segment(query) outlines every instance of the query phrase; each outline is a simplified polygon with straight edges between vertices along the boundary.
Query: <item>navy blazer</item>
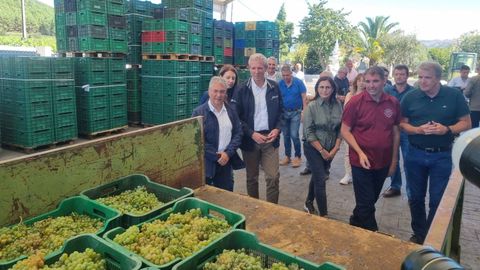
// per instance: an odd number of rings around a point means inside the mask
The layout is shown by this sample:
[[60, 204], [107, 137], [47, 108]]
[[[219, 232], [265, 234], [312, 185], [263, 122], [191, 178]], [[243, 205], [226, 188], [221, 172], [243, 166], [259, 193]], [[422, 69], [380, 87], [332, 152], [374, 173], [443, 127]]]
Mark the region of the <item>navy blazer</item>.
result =
[[[217, 153], [219, 142], [219, 124], [216, 116], [210, 109], [208, 102], [196, 107], [192, 114], [192, 117], [199, 116], [203, 116], [203, 120], [205, 144], [205, 156], [204, 156], [206, 172], [206, 177], [210, 178], [215, 176], [216, 166], [218, 158]], [[236, 152], [240, 145], [243, 134], [238, 116], [229, 104], [225, 104], [225, 107], [230, 120], [232, 124], [232, 135], [231, 140], [225, 150], [230, 159], [228, 165], [231, 165], [235, 169], [240, 169], [245, 167], [243, 162]]]
[[[250, 78], [237, 89], [231, 102], [239, 116], [241, 122], [244, 135], [240, 149], [247, 151], [252, 151], [256, 142], [251, 137], [254, 131], [254, 124], [255, 102], [254, 96], [252, 90], [252, 79]], [[268, 125], [270, 131], [276, 128], [281, 130], [282, 122], [282, 115], [283, 111], [282, 96], [277, 82], [267, 79], [267, 84], [266, 101], [268, 116]], [[279, 148], [279, 141], [280, 137], [279, 135], [272, 145], [276, 148]]]

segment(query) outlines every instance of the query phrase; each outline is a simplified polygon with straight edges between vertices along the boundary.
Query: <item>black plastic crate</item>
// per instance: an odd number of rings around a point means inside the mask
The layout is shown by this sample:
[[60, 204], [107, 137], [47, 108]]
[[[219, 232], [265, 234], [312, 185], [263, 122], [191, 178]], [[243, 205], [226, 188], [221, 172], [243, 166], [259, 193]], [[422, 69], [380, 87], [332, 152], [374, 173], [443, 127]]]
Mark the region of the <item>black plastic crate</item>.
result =
[[67, 37], [78, 37], [78, 27], [75, 25], [71, 26], [66, 26], [66, 33]]
[[107, 38], [107, 30], [105, 26], [87, 25], [79, 25], [78, 28], [78, 36], [81, 37], [88, 37], [104, 39]]
[[64, 11], [67, 12], [76, 12], [77, 10], [77, 1], [75, 0], [64, 0]]
[[109, 15], [108, 16], [108, 26], [111, 27], [115, 28], [124, 29], [127, 27], [126, 17], [125, 16]]

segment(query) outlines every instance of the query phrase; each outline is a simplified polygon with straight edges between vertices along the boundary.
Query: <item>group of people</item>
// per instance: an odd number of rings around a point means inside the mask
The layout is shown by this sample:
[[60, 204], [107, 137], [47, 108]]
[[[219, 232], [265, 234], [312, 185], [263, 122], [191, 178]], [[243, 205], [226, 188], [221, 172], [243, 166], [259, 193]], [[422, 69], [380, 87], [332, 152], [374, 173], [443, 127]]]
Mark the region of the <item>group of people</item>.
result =
[[[276, 72], [276, 60], [257, 53], [250, 56], [248, 63], [251, 77], [240, 85], [236, 85], [237, 74], [234, 66], [226, 65], [220, 70], [220, 76], [212, 77], [208, 91], [208, 96], [192, 115], [204, 115], [206, 183], [233, 191], [233, 169], [246, 168], [247, 193], [250, 197], [259, 198], [259, 166], [265, 173], [267, 202], [279, 203], [279, 165], [300, 166], [302, 162], [299, 129], [303, 122], [303, 150], [311, 176], [304, 208], [309, 212], [316, 213], [315, 202], [320, 216], [328, 216], [326, 182], [329, 176], [330, 165], [344, 140], [349, 147], [345, 162], [345, 176], [339, 183], [346, 184], [353, 182], [356, 205], [350, 218], [350, 224], [374, 231], [378, 230], [375, 215], [375, 204], [379, 197], [386, 178], [391, 176], [391, 186], [383, 193], [384, 197], [400, 196], [402, 181], [399, 163], [401, 150], [406, 178], [406, 188], [411, 213], [413, 234], [410, 240], [417, 243], [423, 243], [450, 176], [452, 168], [451, 151], [454, 136], [472, 127], [469, 107], [462, 92], [440, 83], [442, 69], [439, 64], [432, 62], [422, 63], [418, 69], [418, 89], [407, 84], [409, 69], [404, 65], [397, 65], [393, 71], [394, 85], [387, 84], [388, 77], [383, 68], [375, 66], [360, 75], [356, 72], [350, 59], [335, 77], [322, 74], [316, 83], [314, 95], [308, 95], [299, 66], [284, 65]], [[464, 93], [478, 99], [480, 79], [472, 78]], [[281, 161], [278, 152], [280, 134], [284, 134], [285, 156]], [[426, 212], [425, 202], [427, 187], [429, 192], [429, 213]], [[237, 148], [241, 149], [243, 161], [237, 154]]]

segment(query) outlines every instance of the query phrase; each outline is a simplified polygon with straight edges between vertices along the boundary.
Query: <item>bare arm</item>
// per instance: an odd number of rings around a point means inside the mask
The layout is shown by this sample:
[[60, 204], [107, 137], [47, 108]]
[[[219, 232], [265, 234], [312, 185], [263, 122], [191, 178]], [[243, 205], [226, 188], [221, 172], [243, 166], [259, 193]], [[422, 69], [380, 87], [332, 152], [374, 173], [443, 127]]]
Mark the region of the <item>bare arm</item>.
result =
[[353, 148], [359, 156], [362, 167], [366, 169], [370, 169], [370, 163], [366, 155], [357, 143], [355, 138], [351, 132], [351, 128], [343, 123], [342, 122], [341, 129], [341, 134], [343, 138], [349, 145], [349, 146]]
[[389, 168], [388, 176], [392, 176], [395, 172], [398, 161], [398, 155], [400, 140], [400, 131], [399, 126], [394, 126], [393, 129], [393, 142], [392, 161]]

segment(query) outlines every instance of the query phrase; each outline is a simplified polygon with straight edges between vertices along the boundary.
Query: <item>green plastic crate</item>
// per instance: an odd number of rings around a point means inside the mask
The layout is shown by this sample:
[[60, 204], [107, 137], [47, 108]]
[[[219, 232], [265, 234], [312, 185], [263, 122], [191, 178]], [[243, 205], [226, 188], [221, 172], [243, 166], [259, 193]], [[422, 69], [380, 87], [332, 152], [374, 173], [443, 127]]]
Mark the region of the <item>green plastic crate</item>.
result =
[[81, 195], [93, 200], [103, 197], [117, 195], [127, 190], [132, 190], [139, 186], [145, 186], [148, 192], [154, 193], [158, 200], [165, 204], [143, 215], [138, 215], [127, 213], [122, 215], [122, 226], [127, 227], [141, 223], [159, 215], [172, 206], [178, 201], [185, 198], [193, 196], [193, 190], [188, 188], [176, 189], [151, 181], [147, 176], [139, 174], [135, 174], [127, 176], [115, 180], [109, 183], [93, 188], [81, 192]]
[[123, 105], [127, 104], [127, 98], [126, 93], [121, 93], [123, 94], [111, 95], [109, 99], [110, 105], [111, 106], [116, 106]]
[[17, 78], [34, 79], [49, 79], [51, 71], [50, 61], [50, 57], [12, 57], [8, 59], [9, 65], [12, 71], [12, 75]]
[[53, 111], [54, 115], [69, 113], [76, 112], [76, 102], [75, 98], [71, 98], [73, 99], [65, 99], [53, 101]]
[[97, 0], [76, 0], [77, 4], [77, 10], [80, 11], [92, 11], [101, 13], [105, 13], [106, 11], [106, 3], [105, 1]]
[[[26, 225], [32, 225], [36, 222], [53, 216], [53, 218], [68, 215], [74, 213], [81, 214], [100, 219], [104, 222], [104, 226], [95, 234], [100, 236], [107, 230], [118, 225], [120, 214], [116, 211], [80, 196], [75, 196], [63, 200], [55, 210], [46, 213], [22, 222]], [[26, 258], [26, 256], [22, 256], [12, 260], [0, 263], [0, 270], [8, 269], [20, 260]], [[58, 251], [54, 251], [51, 255], [58, 254]], [[47, 253], [46, 257], [50, 257]]]
[[127, 63], [134, 65], [138, 65], [141, 64], [142, 59], [141, 55], [142, 49], [141, 45], [130, 45], [128, 46]]
[[157, 31], [163, 29], [164, 29], [164, 20], [162, 19], [145, 19], [143, 22], [142, 26], [142, 30], [147, 31]]
[[[74, 73], [74, 63], [72, 58], [68, 58], [64, 57], [60, 58], [50, 58], [51, 70], [53, 74], [52, 75], [52, 79], [68, 79], [73, 79]], [[67, 77], [63, 76], [60, 78], [58, 76], [58, 74], [66, 74]]]
[[189, 43], [192, 44], [201, 44], [202, 42], [202, 36], [200, 35], [194, 34], [190, 34], [189, 39]]
[[45, 264], [48, 265], [52, 264], [59, 260], [60, 256], [64, 253], [69, 254], [76, 251], [81, 252], [88, 248], [93, 249], [97, 253], [101, 254], [106, 261], [106, 270], [135, 270], [140, 269], [142, 265], [140, 260], [138, 258], [130, 256], [119, 251], [110, 246], [104, 239], [92, 234], [84, 234], [70, 239], [66, 241], [64, 247], [56, 254], [46, 258]]
[[187, 93], [188, 89], [188, 82], [187, 78], [183, 77], [164, 77], [161, 79], [162, 83], [162, 87], [161, 89], [166, 93], [178, 94], [182, 94]]
[[124, 104], [116, 105], [114, 105], [110, 106], [110, 117], [112, 118], [125, 116], [126, 119], [127, 109], [127, 107], [126, 102]]
[[[72, 25], [74, 25], [78, 24], [79, 25], [95, 25], [104, 26], [108, 25], [107, 22], [107, 17], [105, 13], [101, 13], [88, 11], [79, 11], [76, 15], [76, 23]], [[67, 21], [68, 19], [68, 12], [67, 14]]]
[[58, 127], [56, 127], [54, 131], [55, 135], [54, 134], [55, 138], [54, 137], [55, 142], [61, 142], [70, 141], [76, 139], [77, 139], [78, 134], [77, 123], [76, 120], [74, 125]]
[[106, 70], [104, 71], [98, 71], [90, 72], [86, 71], [76, 72], [76, 84], [80, 86], [88, 85], [93, 86], [104, 85], [108, 84], [109, 74]]
[[77, 16], [78, 17], [76, 12], [69, 12], [65, 13], [65, 25], [68, 26], [73, 26], [77, 25], [78, 20]]
[[188, 96], [184, 94], [182, 95], [173, 95], [163, 96], [162, 100], [163, 104], [168, 105], [175, 106], [186, 105], [188, 102]]
[[103, 96], [89, 96], [83, 95], [85, 96], [79, 97], [77, 99], [77, 107], [80, 109], [84, 109], [89, 110], [99, 108], [104, 108], [109, 106], [109, 99], [107, 95]]
[[[54, 141], [54, 136], [53, 129], [45, 130], [32, 131], [30, 132], [18, 130], [2, 127], [2, 143], [19, 147], [26, 148], [33, 148], [46, 145], [52, 144]], [[0, 263], [0, 269], [2, 267]]]
[[126, 68], [126, 62], [124, 58], [109, 58], [108, 61], [109, 70], [112, 71], [124, 71]]
[[108, 87], [108, 92], [110, 96], [121, 95], [126, 95], [127, 91], [126, 89], [126, 85], [124, 84], [120, 84], [118, 85], [113, 85]]
[[122, 16], [125, 15], [125, 5], [122, 3], [117, 3], [110, 0], [108, 1], [107, 2], [107, 13], [113, 15], [118, 15]]
[[110, 51], [114, 53], [122, 53], [126, 54], [128, 51], [128, 45], [126, 40], [111, 40], [113, 39], [109, 40], [109, 51]]
[[4, 97], [3, 105], [3, 109], [5, 112], [14, 114], [19, 117], [28, 118], [32, 118], [44, 116], [52, 116], [53, 112], [52, 107], [52, 101], [47, 101], [27, 103], [19, 102], [14, 100], [6, 99]]
[[189, 52], [188, 48], [188, 44], [185, 44], [173, 42], [167, 42], [169, 43], [164, 43], [165, 45], [165, 49], [164, 47], [165, 53], [182, 54], [186, 54]]
[[125, 111], [124, 115], [112, 117], [110, 120], [110, 127], [111, 129], [116, 128], [120, 128], [128, 125], [127, 112]]
[[109, 27], [108, 30], [108, 36], [110, 39], [117, 40], [126, 41], [127, 39], [127, 32], [125, 29], [121, 29], [113, 28]]
[[188, 71], [191, 75], [192, 73], [196, 74], [201, 72], [201, 67], [202, 67], [200, 62], [196, 61], [190, 61], [189, 64], [189, 69]]
[[110, 120], [111, 119], [107, 118], [106, 119], [88, 120], [81, 120], [83, 119], [78, 120], [78, 133], [82, 135], [91, 135], [97, 132], [101, 132], [104, 131], [109, 130], [111, 126]]
[[111, 71], [111, 70], [108, 72], [109, 76], [108, 83], [112, 85], [117, 84], [125, 84], [126, 82], [126, 74], [125, 70], [115, 71]]
[[166, 31], [174, 31], [189, 32], [190, 30], [190, 26], [188, 22], [181, 21], [176, 19], [164, 19], [163, 22], [163, 28], [158, 28], [153, 30], [162, 29], [163, 29]]
[[167, 31], [165, 34], [166, 42], [177, 43], [188, 43], [189, 41], [189, 35], [187, 32], [173, 31]]
[[199, 92], [200, 90], [200, 76], [190, 76], [188, 79], [188, 91], [191, 92]]
[[[262, 266], [266, 268], [277, 262], [282, 262], [287, 265], [296, 264], [301, 268], [305, 270], [341, 270], [346, 268], [328, 262], [318, 265], [296, 256], [292, 255], [270, 246], [260, 243], [254, 234], [243, 230], [233, 230], [224, 237], [212, 244], [179, 263], [172, 270], [202, 270], [206, 262], [213, 262], [217, 256], [225, 250], [236, 250], [243, 249], [248, 253], [261, 258]], [[147, 268], [144, 270], [153, 270], [153, 268]]]
[[111, 51], [110, 46], [109, 40], [108, 39], [104, 39], [87, 37], [81, 37], [83, 38], [78, 38], [78, 45], [79, 51], [90, 52], [104, 52]]
[[[175, 203], [171, 211], [167, 211], [160, 215], [144, 222], [137, 224], [139, 226], [145, 223], [148, 223], [158, 219], [165, 220], [173, 213], [184, 213], [190, 210], [199, 208], [202, 213], [202, 217], [224, 219], [234, 229], [241, 228], [241, 229], [245, 228], [245, 217], [241, 214], [229, 210], [217, 205], [195, 198], [185, 198]], [[133, 255], [135, 254], [113, 241], [116, 235], [123, 233], [130, 226], [122, 226], [111, 230], [104, 235], [104, 239], [108, 241], [119, 250]], [[141, 259], [145, 265], [158, 268], [156, 269], [170, 269], [181, 260], [177, 259], [169, 263], [162, 265], [156, 265], [141, 257]], [[220, 238], [214, 241], [205, 248], [213, 245], [220, 240], [222, 236]]]
[[159, 75], [164, 76], [172, 76], [170, 77], [182, 76], [186, 75], [189, 71], [189, 62], [185, 61], [170, 60], [164, 61], [161, 61], [162, 66], [162, 70], [159, 74]]
[[76, 111], [72, 111], [74, 112], [67, 112], [63, 113], [55, 114], [54, 119], [54, 125], [55, 129], [61, 127], [63, 127], [75, 125], [77, 124], [77, 120]]

